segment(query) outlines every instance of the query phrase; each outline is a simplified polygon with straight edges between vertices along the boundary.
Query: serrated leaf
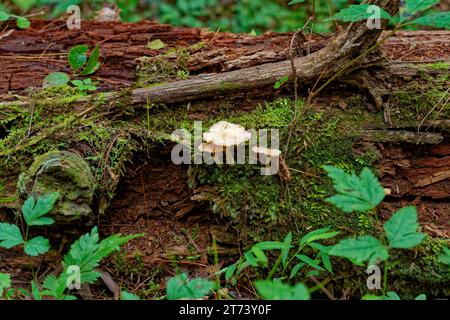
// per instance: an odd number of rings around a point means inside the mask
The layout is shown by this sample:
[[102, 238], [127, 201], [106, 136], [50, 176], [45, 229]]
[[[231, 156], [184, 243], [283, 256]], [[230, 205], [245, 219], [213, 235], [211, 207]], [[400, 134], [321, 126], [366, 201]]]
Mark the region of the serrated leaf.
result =
[[398, 295], [397, 293], [390, 291], [388, 293], [387, 291], [385, 298], [384, 296], [384, 300], [401, 300], [401, 299]]
[[3, 11], [0, 11], [0, 21], [7, 21], [10, 17], [11, 16], [7, 13]]
[[383, 199], [385, 195], [384, 189], [372, 171], [368, 168], [364, 168], [360, 173], [359, 177], [352, 173], [347, 173], [343, 170], [332, 166], [324, 166], [324, 168], [327, 172], [329, 177], [333, 180], [333, 186], [338, 194], [325, 200], [346, 212], [362, 212], [370, 210], [376, 207]]
[[439, 256], [439, 261], [448, 265], [450, 265], [450, 249], [448, 248], [444, 248], [444, 250], [443, 254]]
[[100, 50], [98, 45], [96, 45], [90, 56], [85, 68], [83, 70], [81, 74], [83, 76], [90, 75], [96, 72], [100, 67], [99, 56], [100, 58]]
[[309, 290], [303, 283], [299, 283], [294, 286], [290, 286], [289, 284], [284, 284], [279, 281], [273, 280], [258, 280], [253, 283], [258, 293], [263, 299], [270, 300], [310, 300], [310, 294]]
[[191, 299], [199, 299], [206, 296], [210, 294], [212, 290], [216, 287], [214, 282], [206, 279], [198, 278], [189, 280], [187, 274], [182, 273], [168, 280], [166, 291], [168, 300]]
[[299, 254], [295, 256], [297, 257], [297, 258], [305, 263], [311, 267], [312, 267], [318, 270], [323, 270], [323, 269], [317, 262], [310, 258], [305, 255], [301, 254]]
[[42, 195], [38, 198], [36, 202], [33, 196], [30, 196], [24, 203], [22, 207], [22, 213], [26, 222], [30, 226], [36, 226], [49, 225], [54, 223], [53, 219], [43, 216], [50, 212], [53, 208], [56, 201], [60, 195], [58, 192], [53, 192]]
[[433, 27], [436, 28], [440, 28], [449, 30], [450, 28], [450, 11], [445, 11], [447, 12], [438, 12], [429, 14], [418, 18], [412, 21], [411, 23], [420, 25]]
[[369, 260], [369, 264], [376, 264], [377, 261], [385, 261], [388, 257], [388, 251], [379, 240], [371, 236], [364, 235], [356, 238], [351, 238], [345, 239], [341, 241], [330, 249], [329, 255], [338, 256], [353, 259], [358, 263], [362, 263]]
[[11, 287], [11, 277], [9, 274], [3, 273], [0, 272], [0, 299], [2, 295], [4, 290], [10, 287]]
[[329, 231], [332, 229], [329, 227], [325, 227], [327, 228], [323, 228], [315, 230], [310, 232], [304, 236], [302, 238], [300, 241], [300, 245], [302, 245], [315, 241], [315, 240], [326, 239], [336, 236], [340, 232], [336, 231]]
[[25, 242], [24, 246], [24, 250], [27, 255], [32, 256], [38, 256], [38, 255], [46, 253], [50, 248], [49, 240], [41, 236], [37, 236], [39, 237], [32, 238], [32, 239]]
[[65, 270], [71, 265], [80, 267], [81, 279], [81, 283], [93, 283], [101, 274], [97, 271], [95, 269], [101, 261], [115, 251], [119, 250], [121, 246], [130, 240], [141, 236], [141, 234], [124, 236], [117, 234], [111, 236], [103, 240], [99, 244], [99, 237], [97, 227], [94, 227], [91, 232], [82, 236], [72, 244], [69, 251], [64, 258], [64, 262], [63, 262]]
[[33, 281], [32, 279], [31, 286], [31, 290], [34, 300], [42, 300], [42, 297], [38, 286], [34, 279]]
[[404, 3], [405, 4], [403, 8], [404, 12], [403, 16], [411, 16], [415, 14], [426, 10], [432, 7], [437, 4], [441, 0], [405, 0]]
[[147, 48], [154, 50], [159, 50], [164, 48], [165, 46], [164, 42], [163, 41], [159, 39], [156, 39], [148, 43]]
[[121, 291], [121, 294], [120, 299], [123, 300], [141, 300], [140, 297], [134, 294], [130, 293], [126, 291]]
[[26, 29], [30, 27], [30, 22], [27, 18], [23, 17], [18, 17], [16, 21], [16, 25], [21, 29]]
[[71, 65], [72, 70], [76, 72], [80, 70], [84, 65], [86, 62], [87, 58], [86, 54], [88, 49], [88, 45], [78, 45], [73, 47], [72, 47], [69, 52], [68, 59], [70, 67]]
[[5, 223], [0, 223], [0, 247], [8, 249], [21, 244], [24, 242], [22, 235], [19, 229], [16, 225]]
[[65, 85], [69, 82], [70, 78], [69, 77], [66, 73], [60, 72], [53, 72], [48, 75], [44, 78], [42, 87], [44, 88], [61, 86]]
[[338, 12], [333, 16], [324, 20], [327, 21], [336, 20], [346, 22], [355, 22], [368, 19], [373, 17], [373, 11], [369, 9], [376, 7], [380, 10], [380, 18], [390, 20], [391, 18], [388, 12], [378, 6], [369, 4], [360, 4], [358, 5], [351, 5], [348, 7], [343, 9]]
[[411, 248], [421, 243], [425, 237], [425, 235], [417, 232], [418, 227], [417, 214], [415, 207], [410, 206], [399, 209], [384, 225], [384, 229], [388, 238], [390, 247], [395, 248], [402, 248], [406, 249]]

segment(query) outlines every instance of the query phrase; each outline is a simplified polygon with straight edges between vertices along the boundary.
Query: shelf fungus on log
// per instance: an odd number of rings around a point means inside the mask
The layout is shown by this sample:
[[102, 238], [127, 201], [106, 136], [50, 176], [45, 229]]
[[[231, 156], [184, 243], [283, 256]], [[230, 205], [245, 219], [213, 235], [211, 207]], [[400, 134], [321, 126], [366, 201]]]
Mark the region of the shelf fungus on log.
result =
[[91, 218], [93, 214], [92, 208], [96, 183], [95, 179], [88, 164], [82, 157], [75, 153], [67, 151], [51, 151], [37, 157], [28, 170], [20, 175], [18, 185], [19, 195], [23, 200], [32, 195], [36, 198], [46, 193], [55, 191], [60, 193], [60, 198], [51, 213], [57, 224], [63, 224], [68, 223], [85, 218]]

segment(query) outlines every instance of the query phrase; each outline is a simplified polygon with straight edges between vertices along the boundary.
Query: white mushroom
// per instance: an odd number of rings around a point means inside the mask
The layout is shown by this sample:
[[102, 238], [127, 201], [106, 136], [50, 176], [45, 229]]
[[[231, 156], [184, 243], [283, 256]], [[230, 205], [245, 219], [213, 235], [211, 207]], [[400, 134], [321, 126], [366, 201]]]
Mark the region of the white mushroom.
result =
[[201, 143], [198, 147], [199, 151], [203, 152], [207, 152], [213, 154], [217, 153], [218, 152], [223, 152], [225, 147], [219, 146], [211, 142], [209, 143]]
[[251, 133], [247, 132], [243, 126], [231, 123], [225, 121], [221, 121], [211, 126], [209, 130], [203, 134], [203, 137], [206, 142], [211, 142], [215, 144], [215, 145], [227, 147], [237, 145], [250, 139]]
[[276, 157], [280, 156], [281, 152], [279, 149], [270, 149], [265, 147], [255, 146], [253, 148], [252, 146], [252, 151], [259, 154], [263, 154], [269, 157]]

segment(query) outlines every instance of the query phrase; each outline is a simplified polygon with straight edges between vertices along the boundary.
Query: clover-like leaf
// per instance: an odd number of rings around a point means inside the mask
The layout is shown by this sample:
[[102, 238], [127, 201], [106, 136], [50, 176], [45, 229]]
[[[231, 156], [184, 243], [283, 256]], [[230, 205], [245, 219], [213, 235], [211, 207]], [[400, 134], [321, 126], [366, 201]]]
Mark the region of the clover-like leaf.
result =
[[399, 209], [384, 225], [384, 229], [388, 238], [390, 247], [395, 248], [411, 248], [421, 243], [425, 237], [425, 235], [417, 232], [419, 225], [417, 219], [417, 213], [415, 207], [410, 206]]
[[208, 295], [216, 286], [214, 282], [206, 279], [198, 278], [193, 279], [189, 280], [187, 274], [183, 273], [171, 278], [167, 284], [167, 297], [169, 300], [188, 299], [198, 299]]
[[77, 72], [78, 71], [83, 67], [86, 62], [87, 58], [86, 53], [88, 49], [88, 45], [79, 45], [72, 47], [69, 52], [68, 59], [70, 65], [73, 71]]
[[359, 4], [357, 5], [351, 5], [348, 7], [343, 9], [338, 12], [333, 16], [324, 20], [327, 21], [336, 20], [346, 22], [355, 22], [368, 19], [373, 17], [374, 13], [374, 9], [379, 11], [381, 19], [386, 19], [390, 21], [391, 17], [388, 12], [378, 6], [369, 4]]
[[38, 198], [36, 202], [33, 196], [30, 196], [24, 203], [22, 207], [22, 211], [24, 218], [26, 222], [29, 226], [36, 226], [49, 225], [54, 223], [53, 219], [43, 216], [50, 212], [53, 208], [56, 201], [60, 195], [58, 192], [51, 192], [43, 195]]
[[29, 20], [27, 18], [23, 17], [18, 17], [16, 21], [16, 25], [21, 29], [25, 29], [29, 28], [31, 24]]
[[310, 300], [310, 294], [309, 290], [303, 283], [299, 283], [294, 286], [288, 284], [284, 284], [277, 280], [258, 280], [253, 283], [258, 293], [263, 299], [270, 300]]
[[0, 21], [7, 21], [10, 17], [10, 16], [7, 12], [1, 11], [0, 12]]

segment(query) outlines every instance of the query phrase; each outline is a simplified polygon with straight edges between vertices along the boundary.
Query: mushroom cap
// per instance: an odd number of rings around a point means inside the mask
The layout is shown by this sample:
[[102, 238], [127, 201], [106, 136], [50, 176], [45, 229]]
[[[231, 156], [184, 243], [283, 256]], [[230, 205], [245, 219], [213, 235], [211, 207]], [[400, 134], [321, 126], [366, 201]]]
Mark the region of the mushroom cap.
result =
[[279, 149], [270, 149], [265, 147], [255, 146], [251, 148], [253, 152], [263, 154], [270, 157], [276, 157], [280, 156], [281, 152]]
[[223, 152], [224, 147], [216, 145], [217, 144], [211, 143], [201, 143], [198, 147], [199, 151], [203, 152], [207, 152], [212, 154], [215, 153], [219, 152]]
[[243, 126], [231, 123], [225, 121], [221, 121], [211, 126], [209, 130], [203, 134], [204, 140], [209, 143], [213, 143], [218, 146], [226, 147], [230, 146], [237, 145], [250, 139], [251, 133], [247, 132]]

